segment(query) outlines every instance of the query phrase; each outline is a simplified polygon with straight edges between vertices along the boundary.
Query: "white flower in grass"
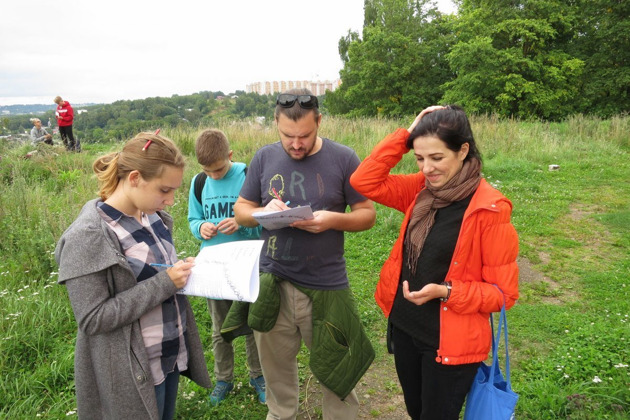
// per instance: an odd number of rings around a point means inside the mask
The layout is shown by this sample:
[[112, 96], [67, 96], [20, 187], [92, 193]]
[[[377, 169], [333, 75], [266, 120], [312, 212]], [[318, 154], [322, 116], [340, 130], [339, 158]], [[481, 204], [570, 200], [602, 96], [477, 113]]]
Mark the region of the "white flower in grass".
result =
[[565, 373], [563, 376], [565, 378], [569, 378], [569, 375]]
[[72, 410], [68, 412], [67, 411], [66, 416], [70, 416], [76, 414], [76, 411]]
[[602, 378], [601, 380], [598, 376], [595, 376], [592, 381], [592, 382], [597, 383], [598, 383], [602, 382]]
[[616, 365], [613, 366], [616, 368], [625, 368], [629, 366], [626, 364], [620, 363]]
[[569, 333], [569, 330], [568, 329], [563, 332], [568, 333]]

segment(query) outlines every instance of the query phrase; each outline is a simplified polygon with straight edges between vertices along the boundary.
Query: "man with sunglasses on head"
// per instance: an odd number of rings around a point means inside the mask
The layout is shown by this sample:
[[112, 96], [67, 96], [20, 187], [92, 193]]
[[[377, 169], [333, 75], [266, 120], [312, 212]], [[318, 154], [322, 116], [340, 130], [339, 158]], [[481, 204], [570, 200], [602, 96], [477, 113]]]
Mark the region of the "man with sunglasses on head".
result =
[[349, 285], [344, 256], [344, 233], [366, 230], [374, 226], [376, 213], [372, 202], [356, 192], [349, 182], [349, 177], [361, 162], [355, 152], [348, 147], [319, 136], [318, 131], [322, 120], [316, 96], [306, 89], [295, 89], [278, 95], [275, 116], [280, 141], [263, 147], [257, 151], [250, 165], [246, 179], [234, 208], [235, 218], [239, 225], [253, 227], [258, 225], [252, 214], [261, 211], [281, 211], [296, 206], [311, 206], [315, 218], [292, 223], [290, 227], [273, 230], [263, 228], [261, 238], [265, 240], [260, 260], [260, 296], [249, 308], [248, 324], [254, 331], [267, 388], [268, 420], [294, 420], [298, 414], [299, 392], [297, 356], [303, 340], [310, 351], [310, 368], [323, 387], [323, 418], [345, 420], [357, 418], [359, 402], [354, 387], [374, 359], [373, 349], [363, 330]]

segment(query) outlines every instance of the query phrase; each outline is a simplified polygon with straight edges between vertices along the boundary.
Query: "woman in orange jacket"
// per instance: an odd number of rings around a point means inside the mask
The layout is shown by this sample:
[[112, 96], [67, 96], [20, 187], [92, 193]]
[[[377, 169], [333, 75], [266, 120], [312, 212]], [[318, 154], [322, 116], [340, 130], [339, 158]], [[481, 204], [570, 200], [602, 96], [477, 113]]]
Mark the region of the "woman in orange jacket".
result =
[[[381, 272], [375, 295], [376, 300], [388, 319], [397, 372], [403, 391], [407, 410], [412, 419], [458, 419], [464, 401], [481, 361], [486, 360], [491, 344], [490, 313], [500, 311], [504, 302], [509, 309], [518, 297], [518, 236], [510, 220], [512, 203], [481, 177], [481, 158], [465, 112], [457, 106], [432, 106], [422, 111], [407, 130], [398, 129], [380, 142], [352, 175], [350, 181], [354, 188], [368, 198], [405, 213], [399, 236]], [[419, 172], [411, 174], [393, 174], [389, 173], [410, 149], [416, 157]]]

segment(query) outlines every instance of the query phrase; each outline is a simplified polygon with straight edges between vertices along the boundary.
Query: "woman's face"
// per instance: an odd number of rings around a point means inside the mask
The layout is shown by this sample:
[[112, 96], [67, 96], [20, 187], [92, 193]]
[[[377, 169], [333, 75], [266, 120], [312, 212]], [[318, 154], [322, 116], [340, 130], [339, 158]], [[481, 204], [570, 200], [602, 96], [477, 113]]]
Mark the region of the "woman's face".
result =
[[454, 176], [461, 170], [464, 160], [468, 153], [469, 149], [468, 143], [464, 143], [460, 151], [455, 152], [447, 148], [446, 144], [436, 136], [426, 136], [422, 137], [417, 137], [413, 142], [413, 150], [416, 157], [418, 167], [425, 176], [430, 185], [435, 188], [441, 188]]
[[181, 186], [183, 177], [184, 169], [171, 166], [166, 166], [161, 176], [148, 181], [144, 180], [138, 172], [131, 182], [136, 184], [135, 193], [132, 200], [136, 209], [147, 214], [152, 214], [174, 204], [174, 198], [175, 190]]
[[37, 120], [33, 122], [34, 126], [38, 129], [42, 128], [41, 127], [41, 121]]

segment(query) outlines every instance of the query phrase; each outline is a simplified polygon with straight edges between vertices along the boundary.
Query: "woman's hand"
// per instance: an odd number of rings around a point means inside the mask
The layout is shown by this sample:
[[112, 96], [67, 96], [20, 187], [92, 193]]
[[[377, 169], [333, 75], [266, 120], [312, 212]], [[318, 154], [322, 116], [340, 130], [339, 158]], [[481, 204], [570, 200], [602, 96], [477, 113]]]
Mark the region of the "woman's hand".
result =
[[430, 106], [421, 111], [408, 129], [408, 131], [410, 134], [423, 117], [425, 115], [436, 110], [444, 109], [447, 107], [441, 106]]
[[189, 257], [182, 261], [178, 261], [174, 266], [167, 269], [166, 272], [169, 276], [171, 280], [178, 289], [183, 288], [186, 284], [189, 276], [194, 265], [194, 257]]
[[404, 280], [403, 283], [403, 292], [404, 298], [417, 305], [421, 305], [431, 300], [439, 298], [446, 298], [448, 290], [445, 286], [439, 284], [431, 283], [424, 286], [421, 290], [413, 292], [409, 291], [409, 286], [408, 281]]

